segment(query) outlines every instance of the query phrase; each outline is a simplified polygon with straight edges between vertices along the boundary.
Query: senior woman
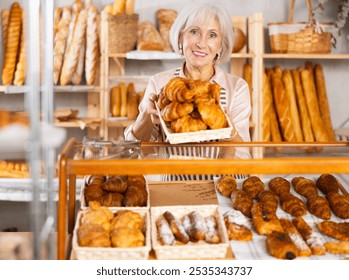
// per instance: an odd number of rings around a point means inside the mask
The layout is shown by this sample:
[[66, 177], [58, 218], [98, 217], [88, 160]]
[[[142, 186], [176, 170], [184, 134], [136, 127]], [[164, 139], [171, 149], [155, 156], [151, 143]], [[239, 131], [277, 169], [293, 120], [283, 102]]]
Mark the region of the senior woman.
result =
[[[230, 141], [250, 141], [249, 126], [249, 120], [251, 112], [249, 88], [245, 80], [222, 70], [217, 64], [229, 61], [233, 45], [233, 31], [230, 16], [216, 5], [195, 3], [185, 7], [178, 15], [170, 30], [170, 40], [174, 51], [183, 55], [184, 61], [180, 67], [156, 74], [150, 78], [143, 100], [138, 108], [140, 112], [134, 124], [126, 128], [124, 135], [126, 140], [155, 141], [166, 141], [160, 127], [157, 113], [153, 101], [167, 83], [174, 77], [180, 77], [216, 83], [221, 87], [220, 104], [230, 118], [234, 127]], [[224, 149], [217, 147], [206, 148], [196, 147], [189, 149], [174, 147], [167, 152], [171, 154], [190, 156], [214, 158], [224, 157]], [[229, 153], [229, 157], [242, 158], [250, 158], [249, 149], [240, 147], [233, 150], [234, 154]], [[176, 177], [171, 179], [193, 179], [192, 175]], [[211, 176], [199, 176], [203, 179], [209, 179]]]

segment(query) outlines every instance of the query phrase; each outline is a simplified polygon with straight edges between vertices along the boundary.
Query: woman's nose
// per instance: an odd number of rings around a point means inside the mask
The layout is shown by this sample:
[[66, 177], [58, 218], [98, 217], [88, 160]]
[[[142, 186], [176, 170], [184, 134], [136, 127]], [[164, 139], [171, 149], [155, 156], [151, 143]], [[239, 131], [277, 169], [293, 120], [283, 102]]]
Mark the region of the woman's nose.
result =
[[200, 48], [204, 48], [206, 46], [206, 42], [204, 38], [199, 38], [197, 42], [196, 41], [196, 46]]

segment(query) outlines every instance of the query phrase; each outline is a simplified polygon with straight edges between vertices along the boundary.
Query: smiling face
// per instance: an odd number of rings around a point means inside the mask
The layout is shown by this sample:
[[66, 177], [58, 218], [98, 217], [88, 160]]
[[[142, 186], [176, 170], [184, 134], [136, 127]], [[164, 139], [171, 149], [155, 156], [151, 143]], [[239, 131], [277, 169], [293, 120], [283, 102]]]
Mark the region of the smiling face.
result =
[[222, 49], [222, 37], [217, 19], [212, 19], [204, 24], [197, 23], [183, 31], [180, 40], [183, 46], [183, 53], [185, 57], [186, 62], [186, 66], [189, 70], [193, 68], [198, 68], [202, 69], [208, 67], [212, 68], [213, 62], [216, 56]]

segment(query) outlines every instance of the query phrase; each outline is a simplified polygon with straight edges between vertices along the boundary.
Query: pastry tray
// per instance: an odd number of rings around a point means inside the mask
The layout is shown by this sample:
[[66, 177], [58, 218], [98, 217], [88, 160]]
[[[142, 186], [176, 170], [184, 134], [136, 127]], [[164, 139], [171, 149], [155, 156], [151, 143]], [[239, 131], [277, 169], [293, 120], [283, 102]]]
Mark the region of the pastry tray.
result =
[[231, 137], [231, 133], [233, 129], [233, 125], [229, 117], [224, 113], [226, 117], [228, 123], [228, 127], [219, 129], [207, 130], [203, 130], [194, 132], [190, 132], [174, 133], [171, 129], [166, 123], [161, 116], [160, 110], [155, 101], [155, 104], [158, 114], [160, 121], [161, 126], [165, 134], [168, 141], [172, 144], [190, 143], [206, 141], [223, 139]]
[[[148, 259], [151, 248], [150, 233], [150, 224], [149, 213], [148, 209], [135, 209], [125, 208], [122, 210], [131, 210], [140, 214], [143, 218], [144, 225], [145, 245], [140, 247], [126, 248], [116, 248], [112, 247], [106, 248], [96, 247], [98, 248], [89, 247], [85, 247], [79, 246], [77, 238], [77, 232], [80, 225], [80, 221], [82, 217], [88, 210], [79, 210], [73, 234], [72, 247], [72, 254], [79, 260], [140, 260], [144, 260]], [[121, 209], [119, 208], [109, 208], [114, 214]]]
[[[145, 209], [149, 209], [150, 207], [150, 193], [148, 184], [147, 179], [146, 182], [147, 199], [147, 203], [146, 206], [141, 206], [127, 207], [123, 206], [117, 207], [110, 207], [112, 208], [121, 210], [126, 208], [130, 210]], [[86, 186], [86, 180], [87, 176], [86, 175], [81, 185], [80, 198], [80, 209], [83, 210], [88, 209], [89, 207], [86, 202], [85, 198], [84, 193]], [[146, 179], [146, 177], [144, 178]]]
[[[229, 248], [228, 238], [223, 219], [218, 205], [199, 205], [193, 206], [183, 205], [181, 206], [151, 207], [151, 224], [152, 246], [155, 253], [156, 259], [215, 259], [226, 258], [228, 246]], [[183, 216], [195, 210], [199, 212], [203, 216], [215, 215], [218, 227], [218, 233], [222, 243], [214, 244], [210, 244], [203, 241], [195, 242], [190, 242], [184, 245], [161, 245], [158, 239], [157, 227], [155, 223], [156, 219], [166, 211], [170, 211], [174, 216], [180, 219]]]

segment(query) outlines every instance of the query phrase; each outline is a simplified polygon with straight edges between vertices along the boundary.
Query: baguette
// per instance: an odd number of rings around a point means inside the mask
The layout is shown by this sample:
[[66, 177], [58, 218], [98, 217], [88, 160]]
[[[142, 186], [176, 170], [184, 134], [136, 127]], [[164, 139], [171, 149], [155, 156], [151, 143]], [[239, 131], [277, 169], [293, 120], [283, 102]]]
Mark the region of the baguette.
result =
[[18, 54], [21, 31], [22, 19], [22, 10], [19, 4], [16, 2], [12, 4], [9, 17], [8, 31], [7, 35], [6, 48], [3, 66], [2, 75], [2, 85], [11, 85], [13, 80], [17, 59], [17, 54]]
[[58, 28], [59, 24], [62, 14], [62, 9], [61, 7], [57, 7], [56, 9], [55, 7], [54, 15], [53, 32], [53, 38], [55, 38], [56, 34], [58, 32], [59, 26]]
[[87, 19], [87, 11], [82, 9], [80, 13], [79, 13], [73, 35], [72, 41], [67, 51], [64, 61], [61, 74], [60, 81], [61, 85], [68, 85], [71, 81], [73, 73], [75, 72], [77, 68], [80, 50], [82, 47], [85, 39]]
[[133, 83], [130, 83], [127, 88], [127, 115], [128, 119], [136, 119], [138, 115], [139, 112], [138, 107], [138, 97], [135, 90], [134, 85]]
[[82, 76], [84, 68], [86, 44], [86, 39], [84, 39], [83, 42], [81, 49], [80, 49], [78, 61], [77, 65], [76, 70], [72, 75], [72, 76], [71, 80], [73, 85], [80, 85], [82, 80]]
[[20, 45], [20, 50], [19, 55], [18, 62], [16, 66], [16, 70], [14, 76], [14, 80], [13, 84], [16, 86], [21, 86], [23, 85], [25, 80], [26, 64], [26, 44], [24, 32], [24, 12], [22, 12], [22, 21]]
[[4, 55], [5, 53], [7, 43], [8, 27], [9, 22], [10, 10], [8, 9], [3, 9], [1, 12], [2, 27], [2, 31], [3, 47]]
[[58, 25], [58, 29], [54, 39], [54, 84], [57, 85], [59, 81], [60, 73], [61, 75], [61, 70], [63, 63], [63, 58], [65, 53], [67, 40], [69, 31], [69, 24], [71, 20], [71, 12], [69, 8], [67, 7], [63, 7], [62, 11], [62, 15]]
[[305, 98], [309, 114], [313, 133], [314, 133], [315, 140], [320, 142], [324, 141], [328, 141], [328, 137], [322, 121], [316, 94], [312, 85], [311, 79], [309, 71], [301, 67], [299, 70], [301, 78], [303, 91], [304, 91]]
[[303, 141], [303, 134], [301, 128], [298, 109], [296, 101], [295, 91], [291, 73], [289, 70], [285, 70], [284, 69], [282, 78], [285, 89], [286, 94], [288, 97], [290, 109], [291, 116], [293, 127], [295, 131], [295, 135], [296, 141], [301, 142]]
[[[274, 70], [268, 69], [265, 70], [268, 79], [269, 89], [270, 87], [270, 92], [272, 100], [272, 105], [270, 108], [269, 114], [270, 120], [271, 140], [271, 141], [276, 142], [281, 142], [282, 140], [282, 138], [280, 130], [276, 112], [275, 107], [275, 103], [273, 99], [273, 94], [271, 84], [271, 76]], [[278, 151], [281, 149], [277, 148], [276, 150]]]
[[126, 1], [127, 0], [114, 0], [113, 7], [113, 15], [116, 15], [125, 13]]
[[97, 20], [98, 10], [96, 6], [91, 6], [88, 11], [87, 23], [86, 38], [86, 46], [85, 69], [85, 76], [87, 85], [93, 85], [95, 81], [96, 75], [97, 63], [99, 50], [98, 37], [98, 32], [97, 27], [98, 29]]
[[120, 116], [122, 117], [126, 117], [127, 115], [127, 87], [125, 83], [123, 82], [122, 82], [118, 85], [120, 86], [121, 98]]
[[284, 141], [295, 141], [296, 139], [292, 121], [291, 116], [289, 102], [288, 97], [285, 91], [280, 75], [273, 72], [272, 76], [273, 94], [275, 102], [277, 114], [283, 137]]
[[262, 127], [262, 138], [264, 142], [268, 142], [271, 141], [271, 126], [270, 111], [273, 105], [273, 101], [272, 96], [269, 80], [266, 73], [264, 71], [263, 76], [263, 87], [262, 91], [263, 97], [263, 106]]
[[280, 66], [274, 66], [273, 71], [278, 77], [282, 78], [283, 71], [282, 70]]
[[134, 14], [134, 10], [135, 2], [134, 0], [126, 0], [125, 7], [125, 12], [127, 15], [131, 15]]
[[319, 104], [319, 107], [324, 126], [327, 132], [328, 137], [330, 141], [335, 141], [335, 136], [334, 131], [332, 125], [330, 112], [327, 95], [326, 90], [326, 86], [325, 79], [323, 71], [322, 66], [318, 64], [316, 64], [314, 68], [315, 75], [315, 81], [317, 96]]
[[291, 72], [295, 89], [299, 111], [302, 130], [305, 142], [314, 142], [314, 138], [313, 133], [311, 128], [311, 124], [308, 110], [306, 104], [305, 97], [303, 91], [299, 72], [296, 70], [291, 70]]

